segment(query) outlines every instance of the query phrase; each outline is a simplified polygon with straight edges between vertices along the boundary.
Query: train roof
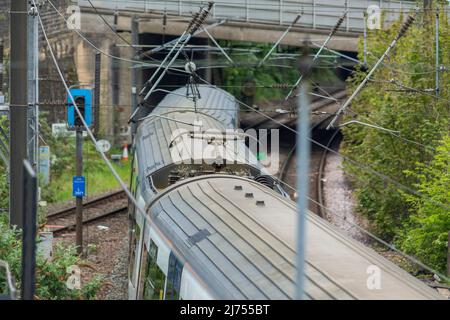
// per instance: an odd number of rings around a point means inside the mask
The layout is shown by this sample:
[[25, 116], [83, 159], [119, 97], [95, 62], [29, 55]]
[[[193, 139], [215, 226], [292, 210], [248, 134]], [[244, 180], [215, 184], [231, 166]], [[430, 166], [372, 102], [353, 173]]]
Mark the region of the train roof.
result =
[[[226, 126], [226, 128], [236, 128], [238, 119], [239, 105], [233, 95], [219, 88], [206, 85], [198, 85], [200, 97], [195, 104], [198, 111], [208, 114]], [[195, 110], [193, 99], [186, 97], [187, 87], [182, 87], [167, 94], [153, 112], [159, 114], [163, 114], [175, 109], [190, 110]]]
[[[297, 215], [295, 204], [264, 186], [251, 180], [234, 176], [210, 175], [185, 180], [170, 187], [155, 198], [149, 206], [150, 219], [173, 243], [176, 253], [199, 274], [218, 299], [290, 299], [294, 297], [295, 283], [295, 244]], [[309, 212], [306, 224], [306, 238], [305, 291], [308, 299], [440, 299], [439, 294], [372, 250], [351, 239], [326, 221]], [[369, 289], [367, 283], [369, 277], [368, 270], [374, 266], [380, 270], [381, 289]]]
[[148, 175], [164, 167], [168, 166], [174, 162], [171, 152], [171, 144], [177, 136], [177, 132], [190, 132], [195, 130], [194, 126], [190, 125], [193, 119], [202, 124], [202, 129], [206, 131], [212, 129], [225, 130], [225, 127], [218, 121], [210, 115], [198, 112], [193, 115], [193, 111], [172, 110], [165, 114], [166, 118], [151, 117], [143, 121], [138, 128], [137, 132], [136, 141], [138, 153], [138, 157], [139, 169], [144, 175]]

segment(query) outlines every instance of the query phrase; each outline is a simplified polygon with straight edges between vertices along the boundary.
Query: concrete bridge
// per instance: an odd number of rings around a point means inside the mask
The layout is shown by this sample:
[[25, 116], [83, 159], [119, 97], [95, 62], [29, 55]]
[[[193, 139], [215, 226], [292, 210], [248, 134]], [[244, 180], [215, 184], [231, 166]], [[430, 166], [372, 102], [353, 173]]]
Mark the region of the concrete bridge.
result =
[[[382, 26], [387, 26], [399, 18], [401, 14], [410, 12], [416, 5], [416, 1], [397, 0], [267, 0], [216, 0], [209, 21], [226, 19], [226, 22], [210, 30], [212, 34], [216, 39], [253, 41], [258, 42], [275, 42], [281, 34], [300, 12], [302, 16], [296, 25], [281, 43], [299, 47], [303, 38], [307, 35], [315, 42], [319, 43], [323, 42], [329, 31], [335, 24], [344, 11], [348, 11], [347, 17], [337, 33], [329, 44], [329, 48], [345, 51], [356, 51], [357, 37], [363, 33], [365, 26], [365, 19], [364, 14], [370, 5], [376, 5], [382, 10]], [[193, 0], [113, 0], [107, 1], [91, 0], [94, 6], [112, 22], [116, 13], [118, 30], [129, 31], [131, 23], [131, 16], [137, 14], [141, 17], [140, 32], [173, 35], [178, 35], [183, 32], [190, 17], [207, 1]], [[95, 24], [98, 29], [98, 19], [88, 1], [84, 0], [71, 1], [81, 7], [83, 23], [88, 25]], [[204, 34], [198, 37], [208, 37]]]
[[[274, 43], [300, 12], [302, 17], [281, 43], [299, 47], [306, 35], [319, 44], [323, 42], [330, 30], [344, 11], [348, 9], [348, 16], [328, 47], [343, 51], [356, 51], [357, 38], [364, 32], [364, 13], [369, 5], [377, 5], [384, 10], [384, 26], [391, 24], [401, 13], [410, 11], [415, 5], [415, 1], [383, 0], [370, 1], [362, 0], [216, 0], [212, 14], [207, 23], [213, 24], [226, 18], [226, 22], [207, 30], [217, 39], [230, 40], [239, 40]], [[131, 41], [131, 24], [133, 16], [139, 16], [139, 44], [145, 46], [162, 44], [164, 37], [168, 41], [180, 35], [185, 29], [192, 15], [207, 1], [191, 0], [112, 0], [106, 1], [90, 0], [109, 23], [120, 31], [121, 36]], [[131, 112], [130, 102], [131, 86], [130, 63], [118, 60], [102, 55], [100, 102], [102, 106], [100, 114], [102, 136], [118, 143], [128, 140], [128, 119]], [[63, 64], [71, 84], [78, 83], [93, 84], [95, 49], [77, 35], [75, 31], [68, 29], [64, 20], [47, 4], [43, 9], [44, 23], [51, 38], [52, 47]], [[79, 5], [81, 9], [81, 33], [105, 53], [128, 59], [133, 58], [135, 52], [118, 38], [101, 19], [86, 0], [52, 0], [67, 19], [70, 15], [68, 5]], [[54, 104], [64, 106], [65, 96], [63, 88], [57, 87], [57, 74], [48, 74], [46, 83], [52, 83], [41, 90], [42, 105], [50, 111], [52, 122], [62, 122], [65, 118], [64, 108], [55, 108]], [[185, 80], [178, 77], [168, 76], [163, 79], [163, 85], [183, 85]], [[151, 76], [152, 70], [138, 70], [138, 88]], [[42, 45], [41, 54], [41, 62], [43, 69], [53, 70], [46, 67], [49, 55], [46, 46]], [[206, 45], [210, 42], [204, 33], [191, 40], [191, 44]], [[215, 79], [216, 70], [207, 69], [203, 75], [207, 79]]]

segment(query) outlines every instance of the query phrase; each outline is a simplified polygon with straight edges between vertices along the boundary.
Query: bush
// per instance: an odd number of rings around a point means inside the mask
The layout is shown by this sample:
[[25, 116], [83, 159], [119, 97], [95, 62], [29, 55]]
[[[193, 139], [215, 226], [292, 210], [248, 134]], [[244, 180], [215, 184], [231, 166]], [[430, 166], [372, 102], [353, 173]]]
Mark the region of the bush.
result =
[[406, 173], [415, 177], [420, 181], [414, 186], [426, 197], [419, 197], [411, 195], [404, 196], [415, 212], [410, 216], [408, 221], [404, 225], [404, 230], [397, 241], [400, 247], [408, 253], [412, 254], [434, 268], [444, 273], [446, 269], [448, 246], [448, 234], [450, 230], [450, 137], [448, 134], [443, 140], [441, 146], [438, 147], [437, 152], [433, 160], [429, 165], [419, 164], [415, 172], [408, 172]]
[[[420, 92], [404, 89], [408, 87], [423, 90], [435, 87], [434, 44], [434, 16], [427, 22], [426, 17], [418, 16], [415, 22], [373, 76], [365, 88], [352, 103], [351, 108], [343, 121], [355, 119], [399, 131], [399, 137], [382, 131], [355, 124], [343, 128], [344, 138], [342, 152], [348, 157], [385, 175], [410, 189], [415, 189], [419, 180], [418, 175], [405, 172], [417, 172], [417, 162], [426, 166], [433, 160], [435, 149], [448, 131], [449, 125], [448, 101], [450, 100], [450, 90], [441, 90], [440, 95], [441, 99], [435, 99], [434, 93]], [[415, 214], [416, 208], [405, 193], [411, 195], [406, 189], [376, 175], [353, 163], [345, 161], [344, 168], [355, 189], [360, 212], [373, 222], [374, 232], [390, 242], [402, 232], [405, 222], [409, 220], [409, 216]], [[368, 65], [372, 67], [398, 32], [401, 24], [398, 22], [386, 30], [371, 30], [368, 35]], [[443, 65], [450, 65], [450, 29], [446, 12], [441, 9], [440, 50], [440, 60]], [[366, 70], [361, 68], [349, 82], [350, 90], [354, 89], [366, 75]], [[441, 72], [441, 88], [450, 83], [450, 73]], [[361, 40], [359, 53], [360, 59], [364, 54]], [[392, 83], [391, 78], [404, 86]], [[409, 142], [404, 139], [417, 142], [418, 144]]]
[[[54, 249], [52, 258], [47, 261], [42, 255], [38, 254], [36, 260], [36, 292], [35, 294], [37, 299], [90, 299], [94, 298], [100, 286], [101, 277], [96, 277], [82, 286], [81, 290], [71, 290], [66, 286], [66, 282], [69, 276], [66, 271], [69, 266], [78, 265], [82, 262], [78, 257], [74, 247], [65, 247], [61, 244], [57, 244]], [[16, 287], [20, 290], [21, 268], [21, 251], [22, 247], [21, 240], [21, 231], [14, 229], [10, 229], [8, 223], [6, 215], [0, 215], [0, 260], [6, 261], [9, 265], [13, 276], [17, 282]], [[0, 279], [0, 288], [2, 288], [2, 279]]]

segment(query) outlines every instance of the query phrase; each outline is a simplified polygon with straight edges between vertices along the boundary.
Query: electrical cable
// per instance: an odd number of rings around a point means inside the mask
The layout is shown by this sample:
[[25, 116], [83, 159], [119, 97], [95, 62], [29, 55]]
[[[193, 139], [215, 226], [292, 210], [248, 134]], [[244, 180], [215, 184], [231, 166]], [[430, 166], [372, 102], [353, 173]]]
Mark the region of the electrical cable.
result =
[[[49, 49], [52, 59], [66, 91], [83, 125], [84, 126], [89, 137], [92, 141], [95, 147], [97, 145], [97, 141], [89, 127], [86, 122], [76, 103], [74, 98], [71, 93], [57, 60], [55, 56], [46, 32], [41, 16], [40, 11], [37, 6], [35, 0], [32, 0], [36, 8], [37, 15], [42, 31], [45, 40]], [[100, 154], [103, 160], [130, 200], [141, 214], [146, 215], [145, 211], [139, 204], [127, 187], [102, 150], [95, 148]]]
[[[384, 245], [390, 249], [400, 254], [409, 260], [422, 268], [427, 271], [435, 274], [446, 281], [450, 281], [450, 279], [444, 275], [430, 267], [426, 265], [414, 257], [405, 253], [397, 248], [392, 244], [384, 240], [362, 227], [347, 220], [343, 217], [339, 215], [334, 212], [329, 208], [308, 196], [308, 198], [310, 201], [324, 209], [326, 212], [330, 213], [334, 216], [337, 217], [346, 223], [364, 233], [375, 240]], [[284, 185], [294, 192], [298, 191], [292, 186], [276, 177], [274, 177], [278, 182]]]
[[[157, 67], [160, 65], [149, 64], [141, 61], [130, 59], [115, 56], [104, 51], [96, 46], [88, 39], [81, 33], [78, 30], [74, 29], [68, 29], [78, 34], [82, 39], [84, 41], [90, 46], [100, 53], [112, 59], [114, 59], [134, 64], [139, 64], [145, 66], [153, 67]], [[64, 16], [54, 5], [51, 0], [47, 0], [48, 2], [59, 16], [67, 23], [68, 22], [67, 20]], [[183, 73], [188, 73], [183, 70], [173, 68], [169, 68], [173, 71]]]
[[[381, 179], [386, 181], [408, 192], [424, 199], [436, 205], [445, 209], [450, 210], [450, 207], [440, 202], [438, 202], [430, 198], [418, 191], [406, 186], [385, 174], [378, 171], [367, 165], [361, 163], [330, 148], [315, 140], [311, 138], [308, 138], [310, 141], [323, 149], [328, 151], [336, 155], [353, 164], [363, 170], [377, 176]], [[241, 101], [234, 97], [234, 101], [252, 110], [261, 115], [267, 119], [272, 121], [292, 132], [298, 135], [298, 131], [277, 120], [266, 114], [252, 107]], [[210, 83], [204, 79], [200, 78], [202, 82], [214, 88], [215, 86]]]
[[102, 20], [112, 31], [119, 38], [133, 49], [134, 49], [136, 53], [139, 53], [143, 55], [153, 61], [158, 62], [160, 62], [158, 60], [148, 55], [140, 48], [138, 48], [126, 39], [115, 30], [103, 16], [104, 15], [100, 14], [96, 7], [92, 4], [91, 0], [87, 0], [96, 13]]

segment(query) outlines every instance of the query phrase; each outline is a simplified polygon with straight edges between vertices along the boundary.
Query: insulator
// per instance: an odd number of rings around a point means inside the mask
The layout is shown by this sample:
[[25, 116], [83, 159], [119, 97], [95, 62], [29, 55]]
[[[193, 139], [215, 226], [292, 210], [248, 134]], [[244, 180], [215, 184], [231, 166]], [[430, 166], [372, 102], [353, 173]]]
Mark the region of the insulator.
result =
[[332, 34], [334, 34], [336, 32], [343, 22], [347, 14], [347, 12], [345, 12], [339, 19], [333, 29], [331, 33]]
[[201, 12], [193, 19], [193, 22], [189, 31], [190, 34], [192, 34], [196, 32], [200, 26], [204, 23], [210, 12], [214, 3], [213, 2], [209, 2], [207, 8], [202, 8]]
[[272, 88], [281, 89], [287, 89], [291, 87], [292, 87], [292, 85], [287, 83], [275, 83], [277, 84], [272, 84], [271, 86]]
[[186, 63], [184, 68], [187, 73], [191, 73], [191, 74], [195, 72], [196, 70], [196, 66], [194, 62], [190, 61]]
[[187, 28], [187, 30], [190, 30], [194, 23], [196, 21], [200, 14], [200, 12], [196, 12], [193, 16]]
[[301, 14], [298, 14], [295, 19], [292, 23], [292, 25], [295, 25], [301, 17]]
[[402, 26], [397, 37], [397, 39], [399, 39], [404, 36], [407, 31], [412, 23], [414, 22], [415, 18], [415, 16], [411, 15], [410, 14], [405, 22]]

